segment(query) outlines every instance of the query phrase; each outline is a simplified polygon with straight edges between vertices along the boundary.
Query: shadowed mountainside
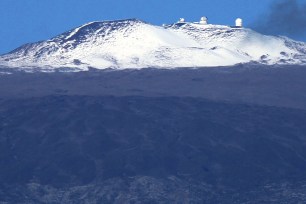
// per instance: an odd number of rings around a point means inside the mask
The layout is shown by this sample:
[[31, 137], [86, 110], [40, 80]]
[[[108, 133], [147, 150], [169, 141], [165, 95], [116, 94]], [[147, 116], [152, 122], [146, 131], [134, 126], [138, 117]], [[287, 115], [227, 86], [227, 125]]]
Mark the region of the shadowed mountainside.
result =
[[[305, 183], [306, 155], [306, 112], [294, 109], [256, 106], [207, 101], [203, 99], [171, 97], [120, 97], [51, 96], [39, 98], [6, 100], [0, 100], [0, 165], [1, 200], [13, 203], [50, 203], [66, 198], [65, 203], [95, 203], [102, 200], [106, 203], [129, 203], [134, 200], [138, 203], [167, 203], [182, 199], [181, 195], [177, 195], [177, 190], [187, 193], [183, 196], [187, 203], [205, 201], [226, 203], [228, 198], [254, 202], [249, 196], [252, 191], [257, 201], [269, 201], [270, 197], [260, 190], [264, 188], [271, 192], [289, 190], [286, 202], [305, 199], [305, 193], [295, 198], [295, 191], [288, 188], [283, 189], [279, 186], [288, 185], [297, 186]], [[98, 190], [91, 193], [87, 192], [93, 188]], [[231, 193], [238, 198], [231, 198]], [[128, 198], [132, 194], [135, 198]]]
[[111, 95], [116, 96], [142, 96], [157, 97], [164, 96], [193, 97], [204, 98], [217, 101], [223, 101], [285, 107], [306, 109], [306, 71], [305, 66], [271, 66], [249, 65], [238, 65], [234, 67], [207, 68], [197, 69], [192, 68], [169, 70], [165, 69], [125, 70], [121, 71], [111, 70], [93, 70], [88, 72], [68, 73], [63, 72], [49, 73], [26, 73], [9, 69], [2, 69], [2, 72], [14, 73], [9, 75], [0, 75], [0, 98], [19, 98], [38, 97], [52, 95], [68, 95], [97, 96]]
[[254, 65], [229, 68], [158, 70], [154, 69], [114, 71], [110, 70], [73, 73], [27, 73], [1, 68], [0, 88], [0, 203], [27, 203], [31, 204], [58, 203], [119, 203], [281, 203], [306, 203], [306, 124], [306, 94], [305, 68], [289, 66], [283, 67], [263, 67]]

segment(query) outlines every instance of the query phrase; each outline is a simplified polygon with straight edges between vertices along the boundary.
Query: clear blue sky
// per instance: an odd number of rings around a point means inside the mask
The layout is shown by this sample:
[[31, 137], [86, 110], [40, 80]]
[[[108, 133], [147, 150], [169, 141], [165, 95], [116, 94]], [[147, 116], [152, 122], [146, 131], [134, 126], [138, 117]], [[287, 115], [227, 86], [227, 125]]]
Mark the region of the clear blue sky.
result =
[[0, 53], [5, 53], [25, 43], [47, 39], [75, 27], [91, 21], [109, 20], [129, 18], [138, 18], [153, 24], [171, 23], [177, 21], [179, 17], [183, 17], [191, 21], [196, 21], [202, 16], [208, 16], [210, 23], [223, 24], [233, 24], [236, 17], [240, 17], [244, 19], [246, 25], [250, 25], [269, 9], [269, 7], [273, 0], [178, 0], [0, 0]]

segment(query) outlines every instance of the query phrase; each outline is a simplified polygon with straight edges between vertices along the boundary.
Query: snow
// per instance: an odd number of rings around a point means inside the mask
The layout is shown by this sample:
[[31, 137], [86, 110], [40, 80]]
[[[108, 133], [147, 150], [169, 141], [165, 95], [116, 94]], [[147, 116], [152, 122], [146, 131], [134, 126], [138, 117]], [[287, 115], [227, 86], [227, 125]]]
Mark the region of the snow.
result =
[[64, 38], [67, 40], [73, 36], [80, 30], [85, 27], [95, 22], [90, 22], [88, 23], [83, 25], [71, 31], [69, 35], [66, 37]]
[[[52, 69], [62, 67], [75, 68], [86, 70], [90, 67], [102, 69], [109, 68], [121, 69], [130, 68], [137, 68], [160, 67], [164, 68], [193, 67], [230, 66], [240, 63], [247, 63], [253, 61], [260, 63], [270, 64], [285, 63], [283, 62], [300, 64], [305, 62], [306, 56], [299, 50], [306, 50], [306, 44], [281, 37], [263, 35], [249, 29], [241, 28], [232, 28], [228, 26], [210, 24], [206, 25], [195, 23], [175, 24], [162, 27], [148, 24], [138, 20], [132, 19], [128, 20], [97, 22], [92, 22], [79, 27], [49, 40], [42, 42], [36, 43], [23, 47], [12, 53], [0, 57], [0, 65], [11, 67], [36, 67]], [[298, 60], [295, 56], [299, 56]]]

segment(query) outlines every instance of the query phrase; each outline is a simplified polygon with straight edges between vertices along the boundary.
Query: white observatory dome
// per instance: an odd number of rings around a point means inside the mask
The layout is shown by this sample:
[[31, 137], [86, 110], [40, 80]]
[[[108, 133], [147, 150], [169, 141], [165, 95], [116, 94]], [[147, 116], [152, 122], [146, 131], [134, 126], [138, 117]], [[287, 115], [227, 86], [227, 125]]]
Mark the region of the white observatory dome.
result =
[[241, 18], [237, 18], [235, 22], [237, 28], [238, 27], [243, 27], [243, 20]]
[[200, 24], [205, 25], [209, 24], [208, 23], [208, 18], [204, 16], [205, 17], [201, 17], [200, 22]]
[[179, 23], [184, 23], [185, 21], [185, 19], [184, 18], [180, 18], [178, 22]]

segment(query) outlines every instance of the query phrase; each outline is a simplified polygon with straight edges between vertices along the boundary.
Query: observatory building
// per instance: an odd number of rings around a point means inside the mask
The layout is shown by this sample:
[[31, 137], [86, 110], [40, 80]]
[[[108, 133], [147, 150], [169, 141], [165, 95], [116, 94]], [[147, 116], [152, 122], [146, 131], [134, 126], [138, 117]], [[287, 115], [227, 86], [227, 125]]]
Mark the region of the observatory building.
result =
[[[208, 18], [205, 16], [201, 17], [201, 18], [199, 22], [193, 22], [196, 24], [207, 25], [208, 23]], [[184, 18], [180, 18], [177, 23], [183, 23], [184, 24], [189, 22], [186, 22]]]
[[235, 22], [235, 26], [238, 27], [243, 27], [243, 20], [241, 18], [237, 18]]
[[208, 18], [204, 16], [205, 17], [201, 17], [200, 22], [201, 25], [207, 25], [208, 23]]
[[179, 23], [185, 23], [185, 19], [184, 18], [180, 18], [178, 22]]
[[[177, 22], [177, 24], [182, 24], [180, 25], [189, 24], [193, 24], [204, 25], [208, 25], [208, 18], [206, 16], [202, 16], [204, 17], [201, 17], [199, 22], [187, 22], [186, 23], [185, 18], [180, 18]], [[235, 21], [235, 25], [229, 26], [227, 27], [236, 28], [242, 28], [243, 26], [243, 20], [241, 18], [237, 18]], [[167, 25], [165, 24], [163, 24], [163, 27], [167, 27]]]

